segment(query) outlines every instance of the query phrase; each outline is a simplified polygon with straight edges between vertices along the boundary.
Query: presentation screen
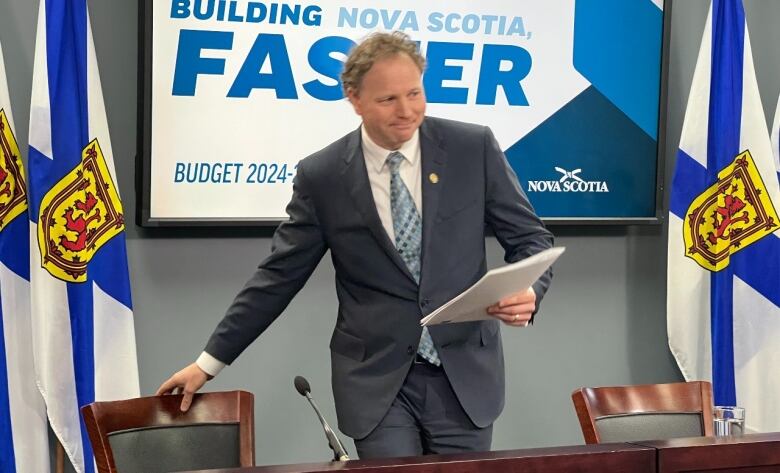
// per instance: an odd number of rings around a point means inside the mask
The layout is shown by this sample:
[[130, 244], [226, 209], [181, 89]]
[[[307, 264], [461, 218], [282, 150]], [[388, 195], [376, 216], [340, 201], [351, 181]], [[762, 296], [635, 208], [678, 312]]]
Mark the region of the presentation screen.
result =
[[298, 162], [360, 126], [360, 120], [344, 97], [339, 76], [347, 54], [353, 46], [372, 31], [404, 31], [416, 42], [427, 63], [422, 77], [430, 115], [490, 126], [537, 213], [547, 222], [604, 223], [658, 222], [660, 201], [659, 151], [664, 141], [659, 124], [664, 98], [664, 0], [499, 0], [397, 1], [363, 0], [280, 2], [237, 0], [143, 0], [140, 11], [142, 48], [140, 72], [138, 220], [141, 225], [235, 225], [276, 224], [285, 220]]

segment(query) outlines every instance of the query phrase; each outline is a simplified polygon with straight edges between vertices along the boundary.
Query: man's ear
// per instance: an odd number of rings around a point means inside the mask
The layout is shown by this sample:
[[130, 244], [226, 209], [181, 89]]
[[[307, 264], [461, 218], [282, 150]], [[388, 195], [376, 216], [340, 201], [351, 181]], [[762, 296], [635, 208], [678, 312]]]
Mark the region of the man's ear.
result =
[[354, 88], [348, 88], [346, 97], [349, 101], [353, 107], [355, 114], [362, 115], [362, 112], [358, 95]]

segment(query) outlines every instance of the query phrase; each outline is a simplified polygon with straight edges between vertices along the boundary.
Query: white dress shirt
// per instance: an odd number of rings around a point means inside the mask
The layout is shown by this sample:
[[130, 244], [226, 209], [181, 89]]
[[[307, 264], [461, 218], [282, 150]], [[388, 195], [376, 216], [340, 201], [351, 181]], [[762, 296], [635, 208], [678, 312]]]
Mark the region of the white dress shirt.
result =
[[[392, 151], [399, 151], [405, 158], [401, 163], [399, 169], [401, 178], [411, 194], [418, 212], [422, 218], [421, 152], [418, 129], [410, 140], [402, 144], [398, 150], [388, 150], [379, 146], [371, 139], [363, 126], [361, 126], [362, 149], [370, 185], [376, 208], [383, 227], [394, 244], [395, 238], [390, 201], [390, 185], [391, 171], [385, 160]], [[195, 362], [203, 371], [212, 376], [216, 376], [226, 365], [204, 351]]]
[[383, 226], [392, 242], [395, 243], [395, 236], [393, 226], [390, 199], [390, 184], [391, 172], [386, 160], [389, 154], [394, 151], [400, 152], [405, 158], [400, 164], [399, 171], [402, 180], [410, 192], [418, 212], [422, 218], [421, 157], [419, 138], [419, 129], [415, 132], [412, 138], [396, 150], [387, 150], [376, 144], [369, 136], [363, 126], [361, 130], [362, 140], [362, 149], [365, 160], [369, 181], [376, 208]]

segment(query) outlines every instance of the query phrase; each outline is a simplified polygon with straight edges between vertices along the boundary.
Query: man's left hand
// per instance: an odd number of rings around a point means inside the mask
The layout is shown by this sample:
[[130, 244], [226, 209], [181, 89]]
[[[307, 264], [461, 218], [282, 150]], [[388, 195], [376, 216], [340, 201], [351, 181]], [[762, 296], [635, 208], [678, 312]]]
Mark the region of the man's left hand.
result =
[[502, 299], [498, 302], [487, 308], [487, 313], [509, 325], [523, 327], [527, 326], [536, 308], [536, 295], [532, 287], [527, 290], [515, 293]]

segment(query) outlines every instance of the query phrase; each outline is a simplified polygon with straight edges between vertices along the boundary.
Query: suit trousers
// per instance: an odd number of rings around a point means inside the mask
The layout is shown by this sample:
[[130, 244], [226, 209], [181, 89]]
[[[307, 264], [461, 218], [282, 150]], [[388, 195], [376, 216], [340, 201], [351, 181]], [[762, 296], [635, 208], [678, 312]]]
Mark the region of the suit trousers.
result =
[[384, 417], [373, 431], [364, 438], [354, 440], [358, 455], [361, 459], [395, 457], [466, 452], [490, 451], [492, 437], [492, 424], [484, 428], [475, 426], [461, 406], [448, 380], [443, 368], [429, 363], [418, 355], [409, 372], [401, 389]]

